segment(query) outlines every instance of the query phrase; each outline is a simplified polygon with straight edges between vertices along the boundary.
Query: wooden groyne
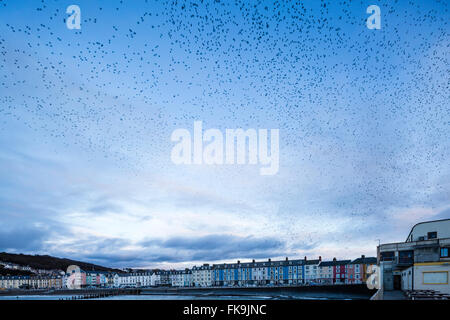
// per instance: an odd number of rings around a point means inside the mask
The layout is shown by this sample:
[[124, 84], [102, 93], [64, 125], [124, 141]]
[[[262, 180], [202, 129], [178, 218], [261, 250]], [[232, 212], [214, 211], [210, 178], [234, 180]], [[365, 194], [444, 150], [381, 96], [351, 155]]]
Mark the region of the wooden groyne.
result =
[[138, 295], [141, 293], [141, 289], [137, 288], [98, 288], [92, 289], [54, 289], [50, 290], [46, 289], [32, 290], [21, 289], [5, 290], [0, 293], [0, 295], [16, 296], [35, 295], [60, 295], [65, 297], [59, 300], [72, 300], [95, 299], [104, 298], [112, 296], [129, 295]]
[[78, 300], [99, 299], [106, 298], [111, 296], [130, 295], [139, 295], [141, 290], [137, 289], [118, 289], [116, 290], [98, 290], [97, 292], [91, 293], [87, 293], [83, 292], [83, 293], [78, 295], [74, 295], [67, 297], [62, 298], [59, 300]]

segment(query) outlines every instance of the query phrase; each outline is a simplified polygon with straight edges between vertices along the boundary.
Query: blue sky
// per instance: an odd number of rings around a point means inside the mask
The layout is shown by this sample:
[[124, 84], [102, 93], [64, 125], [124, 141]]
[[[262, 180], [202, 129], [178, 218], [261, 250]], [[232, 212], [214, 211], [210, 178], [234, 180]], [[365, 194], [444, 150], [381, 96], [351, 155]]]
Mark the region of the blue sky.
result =
[[[2, 1], [0, 10], [0, 251], [47, 254], [89, 261], [110, 266], [153, 267], [181, 267], [206, 262], [292, 257], [355, 258], [362, 254], [375, 256], [377, 242], [404, 241], [412, 225], [422, 220], [450, 218], [450, 164], [449, 47], [448, 4], [444, 1], [177, 1]], [[275, 176], [259, 176], [259, 165], [177, 166], [170, 161], [172, 131], [178, 128], [192, 129], [195, 120], [203, 121], [203, 128], [276, 128], [280, 130], [280, 170]], [[81, 30], [66, 29], [66, 8], [73, 3], [81, 6]], [[368, 30], [366, 8], [373, 3], [381, 7], [381, 30]]]

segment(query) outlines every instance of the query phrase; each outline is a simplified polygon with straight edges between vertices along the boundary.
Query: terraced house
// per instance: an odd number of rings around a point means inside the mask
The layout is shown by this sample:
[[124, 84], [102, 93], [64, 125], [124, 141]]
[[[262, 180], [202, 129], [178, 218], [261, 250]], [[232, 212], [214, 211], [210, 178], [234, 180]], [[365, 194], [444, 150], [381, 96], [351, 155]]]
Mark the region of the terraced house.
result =
[[58, 289], [63, 287], [63, 281], [62, 277], [58, 276], [0, 276], [0, 289], [24, 289], [28, 288], [37, 289]]
[[82, 271], [85, 275], [81, 278], [86, 280], [85, 281], [82, 285], [84, 287], [106, 287], [107, 283], [108, 283], [106, 275], [107, 274], [106, 272], [94, 271]]
[[261, 285], [301, 284], [304, 284], [305, 274], [305, 266], [308, 262], [303, 259], [290, 260], [287, 258], [284, 260], [272, 261], [271, 259], [259, 262], [254, 261], [241, 263], [239, 260], [235, 263], [214, 264], [212, 267], [213, 273], [213, 285], [218, 286], [238, 286]]
[[114, 277], [114, 286], [117, 287], [134, 287], [138, 288], [141, 287], [147, 287], [151, 286], [151, 272], [146, 272], [142, 271], [144, 272], [134, 272], [119, 274], [115, 274]]
[[153, 286], [167, 286], [171, 284], [170, 278], [169, 276], [169, 272], [164, 270], [157, 270], [153, 272], [152, 273], [150, 279], [150, 285]]
[[311, 285], [318, 284], [319, 274], [319, 265], [321, 261], [321, 257], [318, 258], [320, 259], [314, 260], [308, 260], [305, 256], [305, 265], [304, 270], [305, 268], [304, 275], [304, 283], [308, 285]]
[[333, 284], [333, 261], [321, 261], [318, 267], [318, 275], [317, 282], [321, 284]]
[[200, 287], [207, 287], [212, 286], [213, 277], [212, 276], [212, 270], [210, 265], [208, 264], [203, 264], [203, 265], [199, 267], [195, 266], [192, 268], [192, 280], [193, 286]]
[[[185, 287], [237, 286], [318, 285], [347, 284], [360, 284], [365, 282], [367, 277], [367, 269], [376, 262], [376, 258], [362, 257], [354, 260], [342, 260], [322, 261], [321, 257], [313, 260], [303, 259], [288, 259], [272, 261], [270, 258], [264, 261], [259, 261], [228, 263], [209, 265], [195, 266], [191, 269], [179, 270], [170, 270], [140, 271], [121, 273], [79, 270], [79, 283], [81, 288], [104, 287], [137, 287], [162, 286]], [[70, 278], [70, 274], [60, 277], [39, 276], [29, 277], [0, 277], [0, 288], [60, 288], [67, 287], [67, 282]]]
[[213, 265], [212, 268], [212, 281], [214, 286], [236, 286], [243, 285], [251, 281], [253, 274], [252, 263], [241, 263], [238, 260], [237, 263]]
[[365, 283], [369, 275], [369, 268], [375, 268], [377, 263], [377, 257], [366, 257], [363, 254], [361, 257], [354, 260], [347, 265], [347, 272], [346, 283], [351, 284], [358, 284]]
[[337, 260], [334, 257], [333, 262], [333, 284], [344, 284], [346, 283], [347, 271], [348, 264], [352, 261], [350, 260]]

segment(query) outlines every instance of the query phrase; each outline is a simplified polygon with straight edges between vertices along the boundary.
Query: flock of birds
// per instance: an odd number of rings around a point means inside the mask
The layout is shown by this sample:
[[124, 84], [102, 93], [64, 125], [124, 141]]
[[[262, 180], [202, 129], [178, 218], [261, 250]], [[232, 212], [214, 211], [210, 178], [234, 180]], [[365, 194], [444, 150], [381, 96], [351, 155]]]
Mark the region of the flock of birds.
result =
[[[204, 120], [210, 126], [280, 128], [283, 147], [294, 152], [299, 162], [314, 161], [315, 156], [328, 153], [345, 154], [350, 150], [374, 155], [375, 169], [362, 165], [353, 169], [363, 176], [384, 180], [380, 185], [388, 185], [389, 178], [378, 171], [391, 169], [399, 160], [412, 170], [423, 157], [438, 170], [446, 171], [445, 162], [449, 152], [442, 149], [449, 139], [448, 54], [449, 50], [448, 4], [444, 1], [380, 1], [382, 30], [368, 30], [365, 26], [367, 1], [333, 0], [310, 1], [182, 0], [161, 2], [79, 1], [82, 22], [80, 31], [66, 29], [66, 8], [52, 0], [42, 0], [23, 8], [20, 1], [0, 0], [0, 132], [7, 124], [18, 123], [63, 143], [71, 144], [121, 160], [129, 160], [130, 156], [147, 161], [149, 148], [155, 154], [166, 152], [171, 130], [192, 125], [194, 120]], [[383, 195], [399, 191], [391, 188], [374, 190], [368, 182], [360, 186], [361, 198], [377, 203]], [[400, 144], [411, 137], [416, 137], [416, 143], [429, 153], [423, 155], [410, 154], [411, 144]], [[443, 142], [429, 146], [429, 139]], [[326, 144], [317, 138], [325, 136]], [[23, 19], [16, 17], [19, 11]]]

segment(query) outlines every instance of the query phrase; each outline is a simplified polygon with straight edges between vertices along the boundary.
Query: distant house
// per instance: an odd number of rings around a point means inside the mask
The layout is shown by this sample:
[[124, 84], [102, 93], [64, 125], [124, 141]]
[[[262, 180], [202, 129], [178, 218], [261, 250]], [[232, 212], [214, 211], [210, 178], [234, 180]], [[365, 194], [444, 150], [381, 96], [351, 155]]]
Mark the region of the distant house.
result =
[[0, 288], [5, 289], [59, 289], [63, 287], [63, 280], [61, 276], [0, 276]]
[[346, 283], [351, 284], [357, 284], [366, 283], [369, 274], [368, 273], [370, 267], [376, 266], [377, 262], [377, 257], [365, 257], [363, 254], [361, 257], [354, 260], [350, 262], [347, 266], [347, 272]]
[[347, 267], [351, 260], [338, 260], [334, 257], [332, 261], [321, 261], [318, 266], [317, 279], [318, 283], [323, 284], [342, 284], [346, 283], [347, 271]]
[[192, 273], [193, 285], [197, 287], [207, 287], [212, 286], [212, 270], [209, 264], [203, 264], [203, 265], [199, 267], [195, 266], [192, 269]]
[[321, 261], [318, 267], [318, 274], [317, 279], [318, 283], [323, 284], [332, 284], [333, 282], [333, 269], [334, 264], [333, 261]]
[[164, 270], [156, 270], [151, 274], [150, 281], [150, 285], [153, 286], [169, 286], [171, 283], [169, 275], [169, 272]]
[[305, 284], [317, 284], [319, 279], [319, 266], [321, 262], [321, 258], [320, 256], [318, 260], [307, 260], [305, 261], [305, 265], [304, 276]]

